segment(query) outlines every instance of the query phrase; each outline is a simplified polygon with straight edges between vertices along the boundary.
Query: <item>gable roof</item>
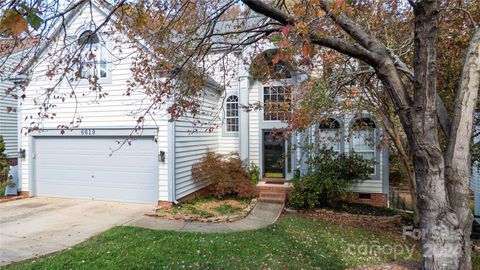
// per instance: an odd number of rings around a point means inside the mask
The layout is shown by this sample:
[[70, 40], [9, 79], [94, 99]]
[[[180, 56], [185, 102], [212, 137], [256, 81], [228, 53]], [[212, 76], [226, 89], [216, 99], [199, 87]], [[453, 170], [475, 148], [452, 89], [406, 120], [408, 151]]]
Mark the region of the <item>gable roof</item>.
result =
[[[29, 57], [27, 62], [21, 69], [17, 71], [15, 75], [18, 79], [16, 80], [26, 80], [32, 67], [39, 58], [45, 53], [48, 48], [54, 41], [56, 36], [59, 36], [66, 26], [70, 25], [87, 6], [86, 1], [79, 0], [71, 4], [67, 9], [72, 8], [71, 10], [64, 19], [57, 18], [49, 32], [46, 36], [46, 41], [40, 44], [39, 48], [35, 52], [34, 54]], [[104, 0], [92, 0], [90, 5], [105, 17], [110, 16], [114, 8], [112, 5]], [[208, 75], [207, 85], [219, 91], [223, 90], [222, 86]], [[137, 45], [141, 48], [151, 53], [151, 50], [144, 44], [140, 40], [136, 40]], [[117, 17], [117, 15], [113, 14], [112, 17], [114, 21]]]

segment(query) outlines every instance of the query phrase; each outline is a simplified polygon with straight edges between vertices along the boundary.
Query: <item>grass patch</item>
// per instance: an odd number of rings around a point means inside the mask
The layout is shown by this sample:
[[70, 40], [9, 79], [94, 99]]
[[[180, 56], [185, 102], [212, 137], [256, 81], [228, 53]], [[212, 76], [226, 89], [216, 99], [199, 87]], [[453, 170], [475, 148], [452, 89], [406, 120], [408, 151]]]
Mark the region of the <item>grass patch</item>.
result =
[[472, 269], [480, 269], [480, 252], [478, 251], [476, 251], [472, 253]]
[[362, 245], [383, 247], [396, 245], [410, 248], [415, 246], [413, 259], [419, 259], [418, 244], [403, 241], [399, 235], [381, 233], [373, 230], [340, 225], [333, 222], [317, 221], [293, 215], [285, 215], [275, 224], [260, 230], [231, 233], [193, 233], [166, 231], [159, 231], [130, 227], [116, 227], [68, 250], [49, 256], [19, 263], [2, 269], [196, 269], [343, 269], [355, 266], [410, 259], [406, 252], [395, 257], [385, 252], [371, 253], [363, 255], [357, 252]]
[[227, 215], [232, 215], [237, 214], [247, 207], [251, 200], [250, 198], [225, 197], [226, 198], [219, 199], [213, 196], [206, 197], [198, 198], [185, 202], [177, 206], [171, 208], [167, 208], [156, 210], [159, 212], [164, 212], [172, 214], [194, 215], [198, 215], [205, 218], [211, 217], [215, 217]]

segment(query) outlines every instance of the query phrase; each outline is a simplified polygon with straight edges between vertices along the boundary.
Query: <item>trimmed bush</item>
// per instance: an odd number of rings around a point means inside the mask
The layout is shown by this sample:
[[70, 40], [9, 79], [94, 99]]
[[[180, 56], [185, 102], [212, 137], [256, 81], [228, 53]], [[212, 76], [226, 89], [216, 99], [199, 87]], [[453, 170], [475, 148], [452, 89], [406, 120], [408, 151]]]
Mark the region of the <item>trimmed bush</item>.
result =
[[7, 179], [8, 174], [9, 170], [9, 166], [5, 153], [5, 145], [4, 141], [3, 136], [0, 135], [0, 181], [6, 181]]
[[360, 156], [354, 153], [346, 154], [340, 154], [328, 149], [320, 149], [318, 152], [308, 163], [310, 167], [310, 172], [303, 176], [296, 176], [293, 180], [293, 189], [289, 199], [289, 205], [296, 208], [312, 208], [332, 203], [332, 201], [350, 194], [350, 190], [353, 184], [369, 179], [372, 166], [375, 165], [373, 161], [364, 159]]
[[237, 154], [223, 155], [211, 152], [208, 152], [202, 160], [202, 161], [192, 166], [192, 177], [195, 182], [210, 185], [212, 195], [219, 197], [230, 195], [235, 195], [241, 197], [250, 197], [256, 195], [256, 189], [251, 180], [251, 176], [249, 170], [243, 166], [243, 163]]

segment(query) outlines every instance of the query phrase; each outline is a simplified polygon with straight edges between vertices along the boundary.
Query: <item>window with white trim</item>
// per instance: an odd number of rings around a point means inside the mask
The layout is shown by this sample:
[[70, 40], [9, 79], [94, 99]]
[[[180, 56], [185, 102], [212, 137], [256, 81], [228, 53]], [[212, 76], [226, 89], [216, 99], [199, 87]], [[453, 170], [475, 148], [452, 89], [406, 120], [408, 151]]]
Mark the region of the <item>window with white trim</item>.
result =
[[80, 54], [79, 73], [80, 78], [90, 78], [95, 76], [99, 79], [108, 77], [108, 73], [107, 50], [104, 42], [100, 40], [99, 36], [95, 33], [91, 31], [84, 31], [78, 39], [78, 45], [82, 47], [82, 50]]
[[[376, 155], [375, 143], [376, 133], [376, 127], [374, 122], [369, 118], [360, 118], [355, 121], [352, 126], [352, 150], [357, 154], [361, 156], [365, 159], [367, 159], [375, 161]], [[375, 165], [373, 165], [371, 169], [371, 174], [375, 174]]]
[[319, 128], [318, 133], [319, 137], [318, 139], [319, 145], [325, 148], [330, 149], [336, 152], [340, 152], [341, 134], [340, 123], [336, 120], [332, 118], [327, 118], [329, 119], [325, 119], [319, 123]]
[[228, 132], [238, 132], [239, 130], [239, 103], [238, 96], [234, 95], [230, 95], [226, 100], [225, 110], [226, 130]]

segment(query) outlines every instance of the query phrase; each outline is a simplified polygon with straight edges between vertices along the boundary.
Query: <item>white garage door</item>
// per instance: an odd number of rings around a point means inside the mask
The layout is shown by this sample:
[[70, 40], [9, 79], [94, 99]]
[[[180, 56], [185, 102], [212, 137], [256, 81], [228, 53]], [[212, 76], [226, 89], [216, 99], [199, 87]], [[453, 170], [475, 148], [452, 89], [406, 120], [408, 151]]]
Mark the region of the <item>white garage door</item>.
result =
[[37, 137], [35, 141], [35, 177], [36, 195], [44, 196], [132, 202], [149, 203], [156, 203], [158, 199], [158, 167], [157, 146], [152, 137], [143, 137], [135, 138], [130, 145], [126, 143], [119, 149], [112, 153], [112, 149], [116, 149], [120, 146], [117, 142], [125, 139], [105, 137]]

